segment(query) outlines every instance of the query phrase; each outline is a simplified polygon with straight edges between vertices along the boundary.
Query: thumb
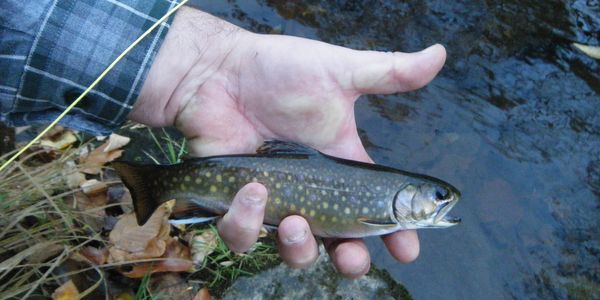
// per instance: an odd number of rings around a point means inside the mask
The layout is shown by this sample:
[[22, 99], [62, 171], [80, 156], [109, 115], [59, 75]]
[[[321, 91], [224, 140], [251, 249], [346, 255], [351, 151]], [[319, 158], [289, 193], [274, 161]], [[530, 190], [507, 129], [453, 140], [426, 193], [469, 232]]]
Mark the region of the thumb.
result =
[[388, 94], [413, 90], [422, 87], [431, 81], [441, 69], [446, 59], [446, 54], [445, 49], [441, 44], [436, 44], [422, 51], [413, 53], [364, 51], [360, 51], [355, 55], [354, 62], [355, 67], [351, 74], [351, 88], [362, 94]]

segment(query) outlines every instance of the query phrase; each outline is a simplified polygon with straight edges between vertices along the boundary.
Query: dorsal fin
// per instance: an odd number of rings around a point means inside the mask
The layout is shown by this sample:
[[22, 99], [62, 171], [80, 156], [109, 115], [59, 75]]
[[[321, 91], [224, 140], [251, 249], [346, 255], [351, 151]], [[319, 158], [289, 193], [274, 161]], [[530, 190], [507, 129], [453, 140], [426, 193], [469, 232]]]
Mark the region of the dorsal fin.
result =
[[315, 155], [320, 153], [316, 150], [304, 145], [298, 143], [285, 141], [275, 140], [265, 141], [256, 151], [259, 154], [279, 154], [302, 155]]

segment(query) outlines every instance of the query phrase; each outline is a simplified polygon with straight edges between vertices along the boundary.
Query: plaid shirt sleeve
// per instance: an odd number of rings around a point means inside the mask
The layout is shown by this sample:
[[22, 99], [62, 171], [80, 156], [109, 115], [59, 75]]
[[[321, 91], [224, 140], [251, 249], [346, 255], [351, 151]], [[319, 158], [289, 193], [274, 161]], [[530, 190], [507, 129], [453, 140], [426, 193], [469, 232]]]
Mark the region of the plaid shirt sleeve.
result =
[[[20, 126], [33, 123], [50, 123], [87, 88], [116, 57], [138, 37], [177, 4], [175, 0], [36, 0], [32, 1], [14, 0], [1, 0], [0, 8], [0, 120], [10, 126]], [[115, 130], [123, 123], [137, 98], [148, 71], [172, 20], [171, 17], [137, 46], [62, 120], [62, 125], [97, 135], [106, 135]]]

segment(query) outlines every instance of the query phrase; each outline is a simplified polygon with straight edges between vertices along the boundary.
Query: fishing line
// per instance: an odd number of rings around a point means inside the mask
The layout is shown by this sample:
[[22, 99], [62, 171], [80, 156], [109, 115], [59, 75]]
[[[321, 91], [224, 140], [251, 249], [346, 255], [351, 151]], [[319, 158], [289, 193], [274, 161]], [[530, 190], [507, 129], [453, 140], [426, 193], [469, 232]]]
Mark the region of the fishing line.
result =
[[162, 23], [187, 2], [189, 0], [181, 0], [181, 2], [157, 21], [146, 31], [124, 50], [96, 79], [95, 81], [91, 83], [85, 91], [74, 101], [51, 123], [39, 134], [37, 136], [0, 166], [0, 172], [4, 169], [12, 162], [28, 149], [50, 130], [73, 108], [110, 72], [118, 62], [119, 62], [136, 46], [153, 31]]

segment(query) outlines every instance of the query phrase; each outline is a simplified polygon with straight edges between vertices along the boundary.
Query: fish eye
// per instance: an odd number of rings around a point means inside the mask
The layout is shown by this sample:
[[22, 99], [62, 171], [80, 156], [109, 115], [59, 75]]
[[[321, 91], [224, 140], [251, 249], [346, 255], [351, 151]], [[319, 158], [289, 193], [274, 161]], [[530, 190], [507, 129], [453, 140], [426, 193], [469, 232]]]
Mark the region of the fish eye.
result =
[[435, 188], [435, 193], [436, 201], [441, 201], [448, 200], [450, 196], [450, 192], [449, 191], [447, 188], [441, 187], [440, 188], [439, 186]]

